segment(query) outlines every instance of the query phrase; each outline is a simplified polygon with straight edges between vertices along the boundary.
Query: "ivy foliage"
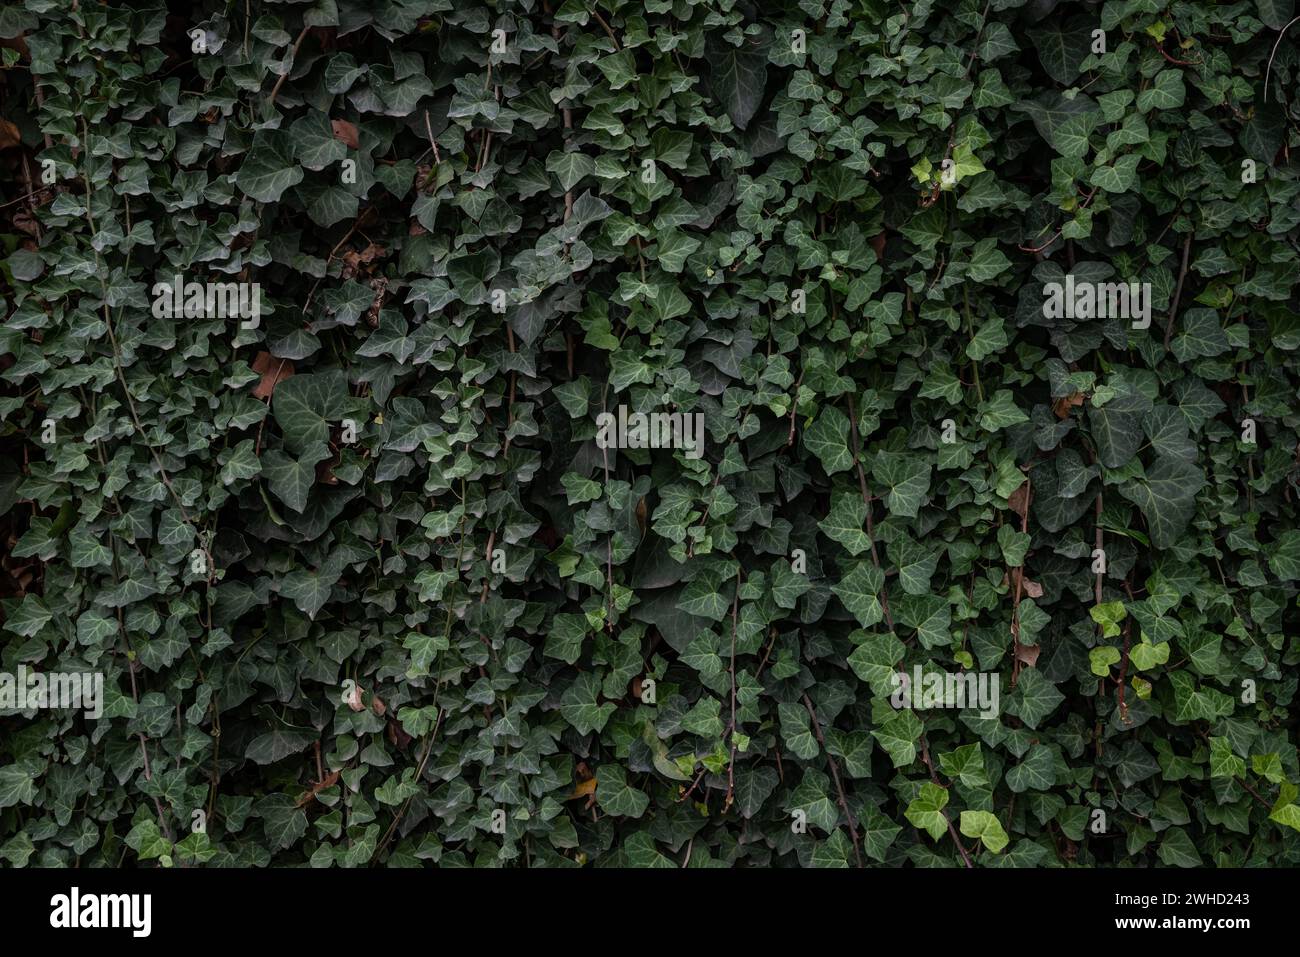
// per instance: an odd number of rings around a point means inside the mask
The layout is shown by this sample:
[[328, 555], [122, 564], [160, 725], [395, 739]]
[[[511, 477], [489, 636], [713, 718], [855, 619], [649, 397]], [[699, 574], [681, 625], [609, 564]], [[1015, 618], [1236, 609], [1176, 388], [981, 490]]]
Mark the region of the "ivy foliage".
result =
[[[0, 669], [103, 673], [104, 713], [8, 708], [0, 719], [0, 856], [13, 865], [871, 866], [1279, 865], [1300, 863], [1296, 716], [1300, 573], [1300, 315], [1299, 54], [1291, 0], [952, 0], [518, 0], [324, 0], [179, 4], [14, 0], [3, 11], [4, 324], [0, 329], [0, 512], [6, 516]], [[598, 416], [617, 409], [702, 415], [704, 451], [598, 447]], [[259, 283], [261, 320], [154, 314], [155, 286], [187, 281]], [[891, 705], [897, 673], [996, 677], [996, 712]], [[1146, 318], [1043, 310], [1049, 284], [1147, 283]]]

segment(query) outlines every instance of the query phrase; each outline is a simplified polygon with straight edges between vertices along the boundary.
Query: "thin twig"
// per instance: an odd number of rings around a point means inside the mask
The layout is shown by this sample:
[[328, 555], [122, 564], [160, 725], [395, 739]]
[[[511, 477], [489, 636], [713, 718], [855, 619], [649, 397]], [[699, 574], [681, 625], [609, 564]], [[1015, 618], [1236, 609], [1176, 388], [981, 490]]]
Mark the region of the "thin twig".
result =
[[815, 734], [819, 743], [826, 752], [827, 759], [837, 792], [839, 805], [847, 820], [856, 860], [858, 868], [863, 868], [860, 846], [860, 842], [855, 817], [848, 805], [836, 762], [826, 747], [825, 740], [812, 703], [806, 692], [802, 698], [810, 716]]
[[[1041, 253], [1048, 248], [1060, 238], [1064, 228], [1064, 224], [1044, 243], [1036, 247], [1029, 247], [1022, 245], [1018, 246], [1019, 250], [1036, 254]], [[1081, 210], [1089, 207], [1093, 199], [1098, 191], [1099, 187], [1093, 187], [1078, 208]]]
[[736, 752], [736, 644], [739, 594], [741, 587], [741, 573], [738, 568], [736, 578], [736, 585], [732, 609], [730, 661], [730, 709], [731, 713], [730, 728], [731, 747], [728, 769], [728, 787], [724, 807], [724, 811], [730, 807], [734, 798], [734, 767]]
[[[874, 566], [880, 570], [881, 565], [875, 541], [873, 514], [873, 499], [868, 489], [864, 470], [861, 462], [859, 434], [856, 423], [855, 411], [850, 398], [849, 403], [849, 417], [851, 441], [851, 449], [859, 481], [860, 489], [866, 510], [866, 524], [871, 556]], [[882, 583], [879, 599], [885, 620], [891, 632], [895, 630], [887, 594], [887, 587]]]
[[302, 29], [293, 46], [285, 71], [278, 79], [271, 92], [268, 102], [268, 106], [274, 105], [277, 96], [292, 70], [293, 65], [302, 43], [310, 29], [308, 24]]
[[1181, 260], [1181, 264], [1176, 287], [1166, 327], [1163, 343], [1165, 349], [1169, 350], [1173, 327], [1188, 269], [1190, 247], [1194, 231], [1189, 231], [1184, 241]]
[[[945, 821], [950, 835], [958, 849], [967, 869], [973, 869], [973, 864], [964, 846], [961, 842], [958, 833], [947, 814], [941, 808], [940, 813]], [[942, 789], [947, 790], [940, 780], [933, 766], [929, 753], [927, 737], [923, 734], [920, 739], [922, 747], [922, 754], [923, 762], [929, 770], [932, 782], [936, 786]]]
[[1269, 80], [1271, 73], [1271, 66], [1282, 38], [1290, 27], [1300, 21], [1300, 15], [1289, 21], [1279, 32], [1279, 36], [1275, 42], [1271, 51], [1266, 70], [1265, 79], [1265, 90], [1263, 100], [1264, 104], [1268, 102]]

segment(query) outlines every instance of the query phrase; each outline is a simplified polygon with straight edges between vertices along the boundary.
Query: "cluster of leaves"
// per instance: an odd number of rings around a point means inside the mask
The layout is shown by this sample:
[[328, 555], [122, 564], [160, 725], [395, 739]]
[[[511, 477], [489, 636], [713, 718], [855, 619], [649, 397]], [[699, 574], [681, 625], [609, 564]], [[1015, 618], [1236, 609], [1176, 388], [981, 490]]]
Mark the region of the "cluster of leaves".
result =
[[[0, 502], [6, 546], [0, 670], [101, 671], [107, 680], [102, 718], [68, 710], [0, 712], [0, 856], [12, 864], [815, 866], [1297, 865], [1300, 857], [1296, 716], [1300, 573], [1300, 314], [1299, 59], [1291, 0], [915, 0], [262, 0], [223, 2], [16, 0], [1, 11], [6, 187], [0, 363]], [[618, 408], [703, 414], [706, 451], [598, 448], [597, 416]], [[892, 706], [893, 674], [915, 670], [996, 674], [999, 713]], [[155, 282], [259, 282], [261, 321], [152, 315]], [[1152, 320], [1044, 316], [1044, 284], [1148, 282]]]

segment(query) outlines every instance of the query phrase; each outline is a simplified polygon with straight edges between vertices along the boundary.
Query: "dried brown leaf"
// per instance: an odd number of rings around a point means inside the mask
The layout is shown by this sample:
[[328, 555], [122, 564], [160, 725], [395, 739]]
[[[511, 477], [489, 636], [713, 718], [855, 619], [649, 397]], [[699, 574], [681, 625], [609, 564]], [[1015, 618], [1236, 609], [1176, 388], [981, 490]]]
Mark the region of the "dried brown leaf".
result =
[[1016, 658], [1025, 664], [1030, 667], [1035, 667], [1041, 650], [1040, 645], [1030, 645], [1016, 644]]
[[295, 369], [292, 360], [276, 358], [266, 351], [261, 351], [256, 356], [251, 366], [253, 370], [261, 375], [261, 380], [254, 389], [252, 394], [259, 399], [269, 399], [278, 383], [294, 375]]
[[336, 119], [331, 121], [334, 138], [342, 142], [350, 149], [359, 149], [359, 144], [357, 127], [349, 121]]

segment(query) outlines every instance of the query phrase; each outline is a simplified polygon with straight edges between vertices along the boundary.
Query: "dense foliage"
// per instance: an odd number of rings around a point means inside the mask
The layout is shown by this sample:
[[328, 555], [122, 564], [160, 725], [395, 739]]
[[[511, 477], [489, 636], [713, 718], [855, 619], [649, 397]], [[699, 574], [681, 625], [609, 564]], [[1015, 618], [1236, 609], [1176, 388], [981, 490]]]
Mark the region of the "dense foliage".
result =
[[[107, 695], [98, 721], [77, 710], [0, 710], [0, 854], [9, 864], [829, 866], [1279, 865], [1300, 863], [1296, 714], [1300, 573], [1300, 245], [1300, 56], [1291, 0], [951, 0], [494, 0], [306, 0], [178, 3], [15, 0], [1, 11], [4, 324], [0, 331], [1, 670], [102, 671]], [[619, 409], [703, 415], [704, 452], [597, 447], [598, 415]], [[918, 668], [998, 677], [997, 713], [891, 705], [893, 675]], [[259, 283], [262, 318], [156, 316], [154, 286], [183, 281]], [[1149, 321], [1044, 313], [1046, 285], [1147, 282]]]

